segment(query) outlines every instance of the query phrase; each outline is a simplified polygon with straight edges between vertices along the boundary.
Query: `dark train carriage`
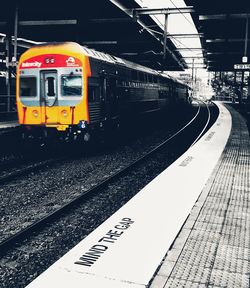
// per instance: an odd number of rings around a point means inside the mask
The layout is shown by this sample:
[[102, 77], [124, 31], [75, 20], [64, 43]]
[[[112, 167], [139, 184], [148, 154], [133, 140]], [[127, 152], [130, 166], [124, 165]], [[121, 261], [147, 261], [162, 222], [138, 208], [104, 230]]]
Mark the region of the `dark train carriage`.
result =
[[19, 64], [17, 82], [17, 100], [20, 124], [27, 125], [31, 128], [39, 127], [45, 129], [54, 129], [61, 132], [83, 134], [90, 133], [98, 128], [117, 127], [121, 121], [132, 121], [139, 115], [159, 111], [171, 105], [178, 104], [186, 101], [188, 87], [182, 83], [166, 75], [146, 67], [107, 54], [83, 47], [75, 43], [49, 43], [33, 47], [23, 54]]
[[171, 105], [186, 101], [187, 89], [186, 85], [173, 79], [166, 75], [162, 75], [156, 71], [122, 59], [112, 56], [113, 63], [106, 62], [105, 55], [101, 55], [101, 59], [92, 58], [90, 54], [89, 60], [92, 74], [88, 81], [88, 94], [89, 104], [90, 122], [98, 122], [104, 118], [116, 120], [126, 117], [131, 117], [145, 113], [154, 112], [163, 109], [168, 105]]

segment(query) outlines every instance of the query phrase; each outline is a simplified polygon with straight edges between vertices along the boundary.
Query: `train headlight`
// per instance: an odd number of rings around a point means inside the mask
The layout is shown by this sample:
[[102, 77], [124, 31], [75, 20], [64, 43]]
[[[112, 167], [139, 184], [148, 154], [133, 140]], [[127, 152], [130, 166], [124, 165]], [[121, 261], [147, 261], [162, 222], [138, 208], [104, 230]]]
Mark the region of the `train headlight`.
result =
[[37, 118], [39, 114], [37, 110], [33, 110], [32, 112], [33, 116]]
[[62, 109], [61, 114], [65, 119], [68, 115], [66, 110], [63, 110]]

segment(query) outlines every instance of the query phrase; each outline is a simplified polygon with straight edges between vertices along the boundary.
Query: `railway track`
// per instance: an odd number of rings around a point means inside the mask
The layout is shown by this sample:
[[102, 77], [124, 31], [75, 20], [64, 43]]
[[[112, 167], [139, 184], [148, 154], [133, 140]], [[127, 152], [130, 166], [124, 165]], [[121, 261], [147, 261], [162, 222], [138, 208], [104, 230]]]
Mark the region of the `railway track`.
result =
[[[198, 101], [201, 103], [205, 105], [207, 110], [208, 115], [207, 118], [207, 119], [203, 128], [199, 134], [193, 142], [190, 147], [194, 145], [202, 136], [206, 131], [208, 129], [211, 118], [211, 114], [209, 106], [206, 102], [202, 101]], [[216, 105], [213, 103], [212, 101], [212, 105]]]
[[[183, 133], [187, 133], [195, 127], [197, 128], [197, 123], [201, 122], [201, 118], [204, 118], [204, 115], [201, 115], [201, 107], [202, 106], [198, 105], [196, 114], [189, 122], [176, 132], [166, 139], [159, 145], [127, 166], [116, 171], [111, 175], [106, 177], [103, 181], [91, 188], [87, 190], [67, 203], [63, 205], [59, 208], [48, 214], [42, 218], [34, 222], [30, 225], [11, 236], [10, 236], [0, 243], [0, 254], [4, 254], [8, 250], [12, 248], [17, 243], [31, 236], [33, 232], [41, 230], [45, 225], [55, 220], [61, 216], [66, 214], [71, 209], [81, 203], [107, 186], [123, 176], [137, 166], [160, 150], [167, 147], [167, 145], [171, 143]], [[208, 113], [207, 119], [197, 134], [199, 134], [195, 138], [191, 145], [198, 141], [198, 140], [205, 131], [207, 129], [210, 117], [210, 114]], [[45, 165], [51, 164], [58, 160], [53, 159], [46, 163], [41, 163], [42, 166], [33, 167], [23, 173], [35, 171], [31, 169], [38, 169]], [[207, 105], [207, 109], [209, 113], [209, 108]], [[19, 175], [16, 174], [15, 177]]]
[[63, 161], [67, 159], [67, 157], [62, 157], [60, 158], [55, 158], [42, 161], [35, 162], [23, 167], [17, 168], [14, 169], [16, 170], [8, 173], [7, 171], [4, 175], [1, 175], [0, 178], [0, 185], [12, 181], [20, 176], [22, 176], [28, 174], [32, 172], [36, 172], [41, 169], [45, 167], [50, 166], [61, 161]]
[[45, 167], [53, 166], [51, 165], [62, 162], [69, 159], [73, 155], [67, 152], [65, 157], [65, 152], [67, 148], [60, 147], [59, 151], [48, 148], [48, 151], [42, 151], [40, 148], [42, 147], [36, 147], [35, 151], [32, 151], [32, 153], [25, 152], [15, 156], [15, 155], [9, 159], [5, 160], [0, 163], [0, 185], [5, 183], [10, 182], [19, 177], [42, 169]]

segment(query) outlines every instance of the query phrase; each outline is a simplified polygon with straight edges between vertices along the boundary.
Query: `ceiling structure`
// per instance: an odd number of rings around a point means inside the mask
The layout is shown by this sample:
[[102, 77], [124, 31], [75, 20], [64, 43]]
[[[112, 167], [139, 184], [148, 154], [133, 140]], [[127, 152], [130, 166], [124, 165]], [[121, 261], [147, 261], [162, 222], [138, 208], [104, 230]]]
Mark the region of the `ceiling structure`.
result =
[[[167, 47], [165, 56], [163, 55], [164, 37], [162, 29], [155, 23], [149, 15], [139, 15], [132, 10], [140, 7], [134, 0], [96, 0], [86, 1], [85, 8], [80, 0], [72, 0], [66, 4], [62, 1], [56, 0], [53, 1], [49, 0], [38, 1], [28, 0], [16, 0], [3, 3], [5, 13], [1, 13], [0, 18], [0, 48], [0, 57], [4, 60], [6, 53], [5, 34], [14, 35], [16, 32], [17, 40], [17, 59], [24, 50], [38, 42], [70, 41], [74, 41], [86, 46], [127, 59], [158, 70], [177, 70], [182, 71], [188, 67], [180, 52], [169, 36], [166, 40], [167, 42]], [[154, 33], [148, 28], [153, 27]]]
[[[232, 71], [235, 64], [242, 63], [242, 56], [250, 54], [250, 41], [245, 42], [248, 13], [250, 18], [250, 0], [229, 1], [225, 0], [213, 0], [207, 1], [185, 0], [186, 5], [194, 8], [191, 14], [196, 27], [199, 33], [202, 46], [203, 55], [197, 56], [201, 50], [190, 47], [180, 47], [175, 40], [182, 35], [169, 35], [165, 40], [167, 42], [166, 57], [164, 57], [164, 34], [162, 29], [156, 23], [149, 14], [145, 15], [137, 14], [134, 9], [140, 8], [138, 0], [87, 0], [84, 8], [82, 0], [72, 0], [68, 3], [57, 0], [45, 0], [41, 1], [25, 0], [13, 0], [4, 2], [1, 6], [3, 12], [0, 16], [0, 66], [5, 66], [3, 62], [6, 57], [6, 51], [5, 34], [12, 35], [16, 34], [18, 38], [17, 59], [23, 51], [37, 42], [70, 41], [75, 41], [80, 44], [124, 58], [158, 70], [171, 70], [180, 71], [192, 66], [192, 58], [204, 60], [208, 71]], [[189, 51], [190, 57], [183, 57], [183, 51]], [[18, 19], [15, 19], [16, 6], [18, 9]], [[193, 37], [191, 34], [181, 37]], [[14, 22], [19, 23], [16, 27]], [[12, 56], [14, 49], [12, 45]], [[173, 4], [177, 2], [173, 0]]]
[[195, 13], [192, 14], [193, 19], [199, 33], [203, 34], [202, 42], [203, 52], [208, 71], [234, 71], [234, 64], [242, 64], [242, 56], [248, 56], [248, 63], [250, 63], [250, 38], [249, 40], [250, 30], [248, 34], [250, 22], [246, 19], [250, 18], [250, 0], [240, 0], [236, 1], [220, 0], [201, 1], [193, 0], [185, 0], [186, 5], [190, 5], [194, 7]]

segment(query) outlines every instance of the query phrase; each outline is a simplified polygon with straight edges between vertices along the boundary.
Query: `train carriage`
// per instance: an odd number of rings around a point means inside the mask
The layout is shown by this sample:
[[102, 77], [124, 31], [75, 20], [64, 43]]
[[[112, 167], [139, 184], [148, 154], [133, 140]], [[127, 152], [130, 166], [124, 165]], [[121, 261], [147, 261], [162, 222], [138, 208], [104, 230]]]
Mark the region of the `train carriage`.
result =
[[138, 115], [161, 110], [171, 105], [187, 101], [187, 86], [179, 81], [154, 70], [111, 55], [93, 50], [72, 42], [63, 43], [47, 43], [35, 46], [27, 50], [20, 58], [17, 74], [17, 102], [19, 123], [25, 127], [30, 133], [35, 131], [45, 135], [52, 131], [66, 135], [83, 136], [84, 140], [88, 140], [92, 132], [101, 129], [117, 127], [121, 120], [133, 120]]

